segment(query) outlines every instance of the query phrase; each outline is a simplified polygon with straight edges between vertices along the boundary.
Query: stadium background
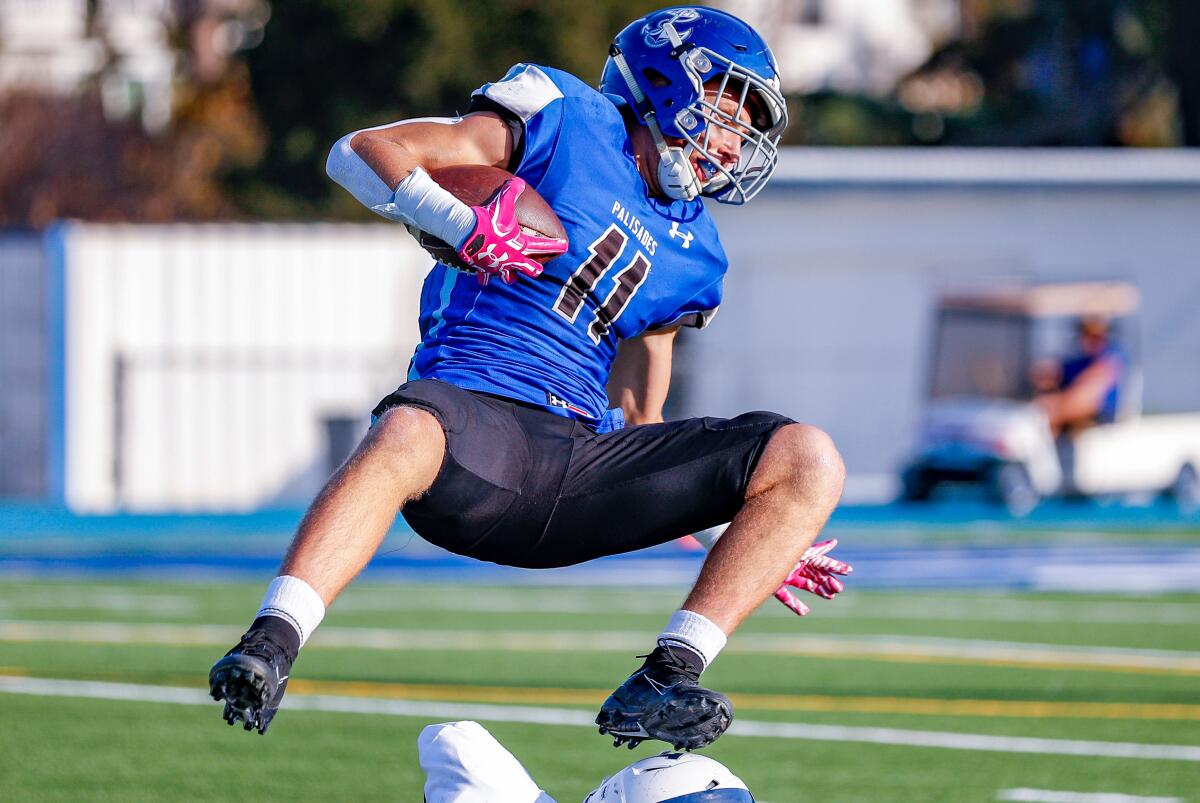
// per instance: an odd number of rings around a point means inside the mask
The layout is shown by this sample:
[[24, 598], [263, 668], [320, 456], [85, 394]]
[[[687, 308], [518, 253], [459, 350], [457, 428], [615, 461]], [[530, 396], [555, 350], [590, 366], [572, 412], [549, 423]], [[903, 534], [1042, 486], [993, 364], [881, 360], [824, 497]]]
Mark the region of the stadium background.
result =
[[[211, 659], [239, 632], [305, 504], [366, 427], [366, 411], [401, 379], [415, 336], [415, 293], [428, 261], [405, 234], [372, 219], [322, 176], [325, 150], [343, 132], [382, 121], [458, 110], [473, 87], [523, 59], [597, 75], [611, 34], [654, 3], [263, 2], [254, 0], [0, 0], [0, 477], [0, 796], [9, 799], [228, 799], [233, 784], [262, 799], [419, 799], [414, 736], [425, 722], [469, 716], [491, 726], [559, 800], [576, 799], [628, 759], [578, 725], [673, 607], [700, 558], [679, 545], [548, 574], [505, 570], [445, 556], [399, 526], [302, 659], [288, 714], [264, 741], [225, 732], [198, 692]], [[1195, 269], [1200, 182], [1196, 5], [1182, 1], [948, 0], [725, 2], [767, 32], [779, 56], [795, 122], [775, 182], [749, 208], [715, 210], [732, 262], [725, 308], [707, 331], [681, 338], [671, 416], [771, 408], [829, 429], [843, 450], [852, 479], [830, 529], [857, 570], [847, 595], [801, 622], [763, 609], [713, 670], [748, 722], [715, 749], [766, 800], [1087, 800], [1088, 792], [1185, 801], [1196, 796], [1200, 596], [1200, 524], [1154, 499], [1044, 505], [1023, 521], [971, 499], [918, 508], [889, 504], [924, 406], [935, 299], [947, 289], [1059, 280], [1125, 279], [1142, 292], [1138, 341], [1148, 413], [1200, 410], [1200, 274]], [[261, 759], [279, 767], [279, 778], [246, 777]]]

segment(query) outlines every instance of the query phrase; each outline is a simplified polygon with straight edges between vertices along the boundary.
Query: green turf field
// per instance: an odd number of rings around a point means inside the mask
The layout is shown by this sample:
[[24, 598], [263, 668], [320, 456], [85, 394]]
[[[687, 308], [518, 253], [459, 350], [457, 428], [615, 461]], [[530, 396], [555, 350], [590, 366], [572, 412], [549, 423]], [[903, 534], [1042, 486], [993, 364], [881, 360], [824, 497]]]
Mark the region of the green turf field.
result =
[[[198, 703], [209, 665], [235, 640], [259, 600], [261, 584], [2, 581], [0, 585], [0, 793], [1, 800], [421, 800], [415, 741], [425, 723], [454, 718], [476, 718], [512, 750], [559, 803], [580, 800], [604, 775], [659, 747], [619, 750], [583, 723], [614, 685], [624, 679], [680, 599], [681, 591], [356, 585], [342, 598], [296, 664], [286, 706], [265, 738], [225, 727], [216, 704]], [[736, 635], [705, 681], [734, 697], [738, 727], [708, 751], [743, 776], [760, 801], [980, 801], [1040, 798], [1005, 790], [1032, 789], [1200, 801], [1200, 597], [1088, 597], [1071, 595], [850, 592], [801, 621], [771, 602]], [[526, 725], [530, 717], [545, 717], [568, 724]]]

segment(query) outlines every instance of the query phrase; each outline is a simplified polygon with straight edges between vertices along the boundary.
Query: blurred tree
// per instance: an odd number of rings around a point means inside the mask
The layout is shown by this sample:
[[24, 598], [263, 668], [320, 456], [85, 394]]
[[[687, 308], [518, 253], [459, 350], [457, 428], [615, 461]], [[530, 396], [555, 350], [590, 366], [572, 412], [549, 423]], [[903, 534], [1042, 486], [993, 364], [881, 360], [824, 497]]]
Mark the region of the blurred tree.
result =
[[96, 91], [68, 97], [12, 93], [0, 100], [0, 225], [43, 226], [61, 217], [110, 222], [134, 221], [149, 222], [227, 218], [238, 214], [217, 179], [221, 167], [234, 161], [252, 163], [260, 151], [254, 118], [240, 84], [236, 80], [191, 93], [178, 104], [175, 124], [161, 135], [151, 136], [134, 120], [110, 120], [105, 114]]
[[801, 96], [788, 97], [789, 121], [783, 140], [785, 145], [826, 145], [844, 147], [892, 147], [912, 144], [913, 136], [911, 132], [913, 114], [902, 107], [892, 99], [823, 91]]
[[[161, 131], [147, 132], [134, 117], [116, 119], [100, 100], [104, 73], [75, 95], [10, 94], [0, 98], [0, 225], [42, 225], [60, 216], [93, 220], [162, 221], [247, 217], [285, 219], [316, 217], [367, 219], [371, 217], [324, 176], [324, 160], [330, 145], [346, 131], [414, 116], [447, 115], [464, 110], [471, 91], [485, 81], [498, 79], [514, 63], [525, 60], [556, 65], [588, 79], [598, 78], [612, 35], [631, 20], [662, 4], [653, 0], [605, 0], [584, 5], [561, 0], [317, 0], [267, 3], [263, 0], [174, 0], [167, 24], [177, 61], [171, 123]], [[104, 30], [94, 25], [98, 6], [89, 5], [95, 35], [103, 42]]]
[[910, 115], [907, 140], [934, 144], [1027, 146], [1153, 145], [1196, 144], [1177, 112], [1196, 108], [1197, 59], [1194, 46], [1198, 20], [1195, 0], [962, 0], [962, 37], [939, 48], [923, 66], [899, 84], [895, 98]]
[[[69, 98], [17, 94], [0, 99], [0, 224], [41, 224], [58, 217], [147, 221], [241, 217], [372, 219], [324, 176], [324, 157], [335, 139], [350, 130], [415, 116], [463, 112], [470, 92], [520, 60], [552, 64], [592, 81], [599, 75], [611, 36], [629, 21], [663, 4], [663, 0], [605, 0], [584, 4], [563, 0], [276, 0], [172, 0], [172, 43], [177, 56], [171, 124], [151, 135], [132, 119], [113, 119], [100, 102], [103, 74], [91, 88]], [[789, 99], [793, 121], [785, 142], [861, 146], [930, 145], [1200, 145], [1200, 0], [961, 0], [962, 35], [944, 45], [887, 97], [868, 97], [825, 92]]]
[[792, 100], [796, 123], [786, 137], [790, 144], [866, 145], [1087, 146], [1119, 145], [1142, 146], [1200, 145], [1200, 52], [1194, 44], [1200, 36], [1200, 4], [1194, 0], [960, 0], [962, 23], [959, 36], [937, 48], [924, 65], [899, 82], [895, 92], [883, 98], [820, 93]]
[[1169, 10], [1165, 24], [1167, 29], [1166, 68], [1178, 91], [1180, 120], [1184, 145], [1200, 147], [1200, 49], [1196, 46], [1200, 38], [1200, 4], [1194, 0], [1168, 0], [1166, 4]]
[[[170, 124], [161, 130], [147, 131], [136, 103], [129, 104], [125, 114], [114, 113], [114, 105], [103, 103], [105, 81], [116, 64], [111, 48], [100, 72], [72, 95], [13, 90], [0, 97], [0, 225], [43, 226], [60, 217], [90, 220], [156, 222], [237, 217], [238, 212], [219, 178], [232, 165], [251, 165], [260, 157], [263, 141], [249, 90], [249, 77], [243, 62], [212, 53], [207, 37], [196, 47], [196, 33], [208, 31], [232, 12], [199, 0], [183, 0], [163, 23], [178, 56], [174, 75]], [[104, 26], [97, 23], [96, 3], [89, 6], [88, 26], [104, 46]]]
[[259, 163], [229, 172], [226, 181], [240, 210], [268, 217], [328, 217], [366, 219], [371, 216], [324, 176], [324, 160], [331, 144], [347, 131], [415, 116], [442, 116], [464, 111], [471, 91], [486, 81], [499, 79], [510, 65], [522, 61], [551, 64], [590, 80], [598, 79], [612, 37], [625, 23], [663, 4], [654, 0], [611, 0], [582, 4], [564, 0], [331, 0], [307, 0], [301, 3], [275, 2], [262, 44], [246, 54], [254, 100], [268, 138], [264, 155]]

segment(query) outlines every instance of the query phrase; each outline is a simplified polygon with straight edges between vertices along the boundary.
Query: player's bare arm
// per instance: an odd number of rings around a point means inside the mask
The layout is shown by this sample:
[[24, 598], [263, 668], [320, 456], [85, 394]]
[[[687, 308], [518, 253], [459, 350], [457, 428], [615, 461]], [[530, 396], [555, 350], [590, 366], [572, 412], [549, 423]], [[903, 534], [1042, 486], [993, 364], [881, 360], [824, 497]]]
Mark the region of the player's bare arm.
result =
[[493, 112], [475, 112], [460, 118], [436, 122], [414, 120], [357, 132], [350, 136], [349, 144], [352, 149], [392, 191], [418, 166], [429, 172], [444, 167], [463, 164], [486, 165], [502, 168], [507, 166], [513, 150], [513, 133], [511, 127]]
[[633, 425], [663, 422], [663, 408], [667, 398], [670, 383], [674, 340], [679, 329], [674, 328], [649, 333], [622, 341], [619, 346], [610, 377], [608, 392], [611, 403], [622, 410], [627, 423]]
[[479, 207], [469, 206], [435, 180], [429, 172], [453, 166], [499, 167], [508, 163], [514, 149], [514, 129], [495, 112], [481, 111], [457, 118], [422, 118], [347, 134], [334, 145], [327, 162], [327, 173], [368, 208], [387, 219], [404, 223], [413, 231], [431, 236], [438, 247], [448, 246], [455, 257], [440, 256], [462, 269], [474, 271], [484, 286], [492, 275], [511, 285], [521, 275], [535, 278], [541, 274], [543, 262], [567, 250], [567, 239], [528, 231], [517, 225], [516, 203], [527, 187], [523, 179], [512, 175]]

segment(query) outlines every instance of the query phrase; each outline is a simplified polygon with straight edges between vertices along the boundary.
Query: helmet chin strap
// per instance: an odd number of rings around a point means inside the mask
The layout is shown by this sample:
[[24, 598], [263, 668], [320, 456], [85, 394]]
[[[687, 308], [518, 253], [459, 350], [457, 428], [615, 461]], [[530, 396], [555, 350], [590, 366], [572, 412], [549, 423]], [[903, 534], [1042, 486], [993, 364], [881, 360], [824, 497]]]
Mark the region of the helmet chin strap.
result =
[[[701, 188], [695, 172], [688, 158], [687, 149], [668, 145], [658, 123], [655, 112], [650, 107], [622, 53], [614, 46], [609, 53], [629, 88], [637, 104], [637, 111], [651, 132], [659, 157], [657, 176], [660, 188], [667, 196], [675, 200], [692, 200], [699, 196]], [[673, 42], [679, 38], [673, 27], [668, 23], [664, 23], [663, 28]]]

